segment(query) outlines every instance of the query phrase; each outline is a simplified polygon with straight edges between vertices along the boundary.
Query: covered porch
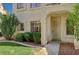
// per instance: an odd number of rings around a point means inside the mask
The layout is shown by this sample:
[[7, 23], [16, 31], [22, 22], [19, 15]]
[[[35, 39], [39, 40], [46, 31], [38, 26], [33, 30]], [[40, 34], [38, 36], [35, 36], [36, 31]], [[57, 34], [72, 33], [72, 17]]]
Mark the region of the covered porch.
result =
[[[67, 11], [61, 10], [63, 11], [50, 12], [43, 17], [41, 21], [41, 45], [44, 45], [48, 43], [46, 42], [51, 42], [53, 40], [57, 40], [64, 41], [65, 43], [66, 39], [65, 41], [66, 31], [66, 21], [68, 13]], [[68, 40], [67, 39], [67, 41], [68, 41]]]

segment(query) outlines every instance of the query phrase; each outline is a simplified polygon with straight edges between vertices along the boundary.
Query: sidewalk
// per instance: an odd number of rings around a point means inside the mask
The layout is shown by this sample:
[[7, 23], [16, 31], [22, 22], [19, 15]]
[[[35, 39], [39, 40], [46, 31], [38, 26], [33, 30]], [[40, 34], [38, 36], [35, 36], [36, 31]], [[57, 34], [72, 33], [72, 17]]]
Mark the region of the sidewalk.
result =
[[50, 43], [45, 46], [48, 52], [48, 55], [58, 55], [59, 51], [59, 49], [60, 43], [58, 42], [52, 42]]

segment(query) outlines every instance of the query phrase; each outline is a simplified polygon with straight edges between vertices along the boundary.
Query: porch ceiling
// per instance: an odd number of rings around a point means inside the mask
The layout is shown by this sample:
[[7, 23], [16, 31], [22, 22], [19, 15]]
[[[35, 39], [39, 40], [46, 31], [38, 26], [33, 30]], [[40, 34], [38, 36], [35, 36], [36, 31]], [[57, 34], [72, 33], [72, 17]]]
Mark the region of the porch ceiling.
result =
[[69, 14], [70, 12], [63, 10], [59, 11], [50, 12], [48, 15], [51, 16], [53, 16], [53, 17], [65, 14]]

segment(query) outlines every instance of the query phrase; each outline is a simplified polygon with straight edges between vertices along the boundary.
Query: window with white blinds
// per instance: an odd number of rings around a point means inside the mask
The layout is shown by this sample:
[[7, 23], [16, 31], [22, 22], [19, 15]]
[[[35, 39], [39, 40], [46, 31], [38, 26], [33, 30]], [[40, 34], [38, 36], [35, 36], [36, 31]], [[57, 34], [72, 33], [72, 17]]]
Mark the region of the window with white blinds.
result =
[[40, 3], [30, 3], [30, 8], [33, 8], [40, 7]]
[[19, 9], [24, 8], [24, 4], [22, 3], [17, 3], [17, 9]]

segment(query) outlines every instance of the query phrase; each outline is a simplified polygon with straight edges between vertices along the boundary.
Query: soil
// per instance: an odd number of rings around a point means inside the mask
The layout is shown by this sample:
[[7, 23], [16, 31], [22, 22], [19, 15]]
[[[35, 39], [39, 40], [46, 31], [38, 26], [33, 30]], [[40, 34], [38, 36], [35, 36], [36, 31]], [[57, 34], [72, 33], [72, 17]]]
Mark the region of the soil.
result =
[[33, 42], [22, 42], [24, 43], [35, 46], [41, 46], [41, 44], [36, 44]]

